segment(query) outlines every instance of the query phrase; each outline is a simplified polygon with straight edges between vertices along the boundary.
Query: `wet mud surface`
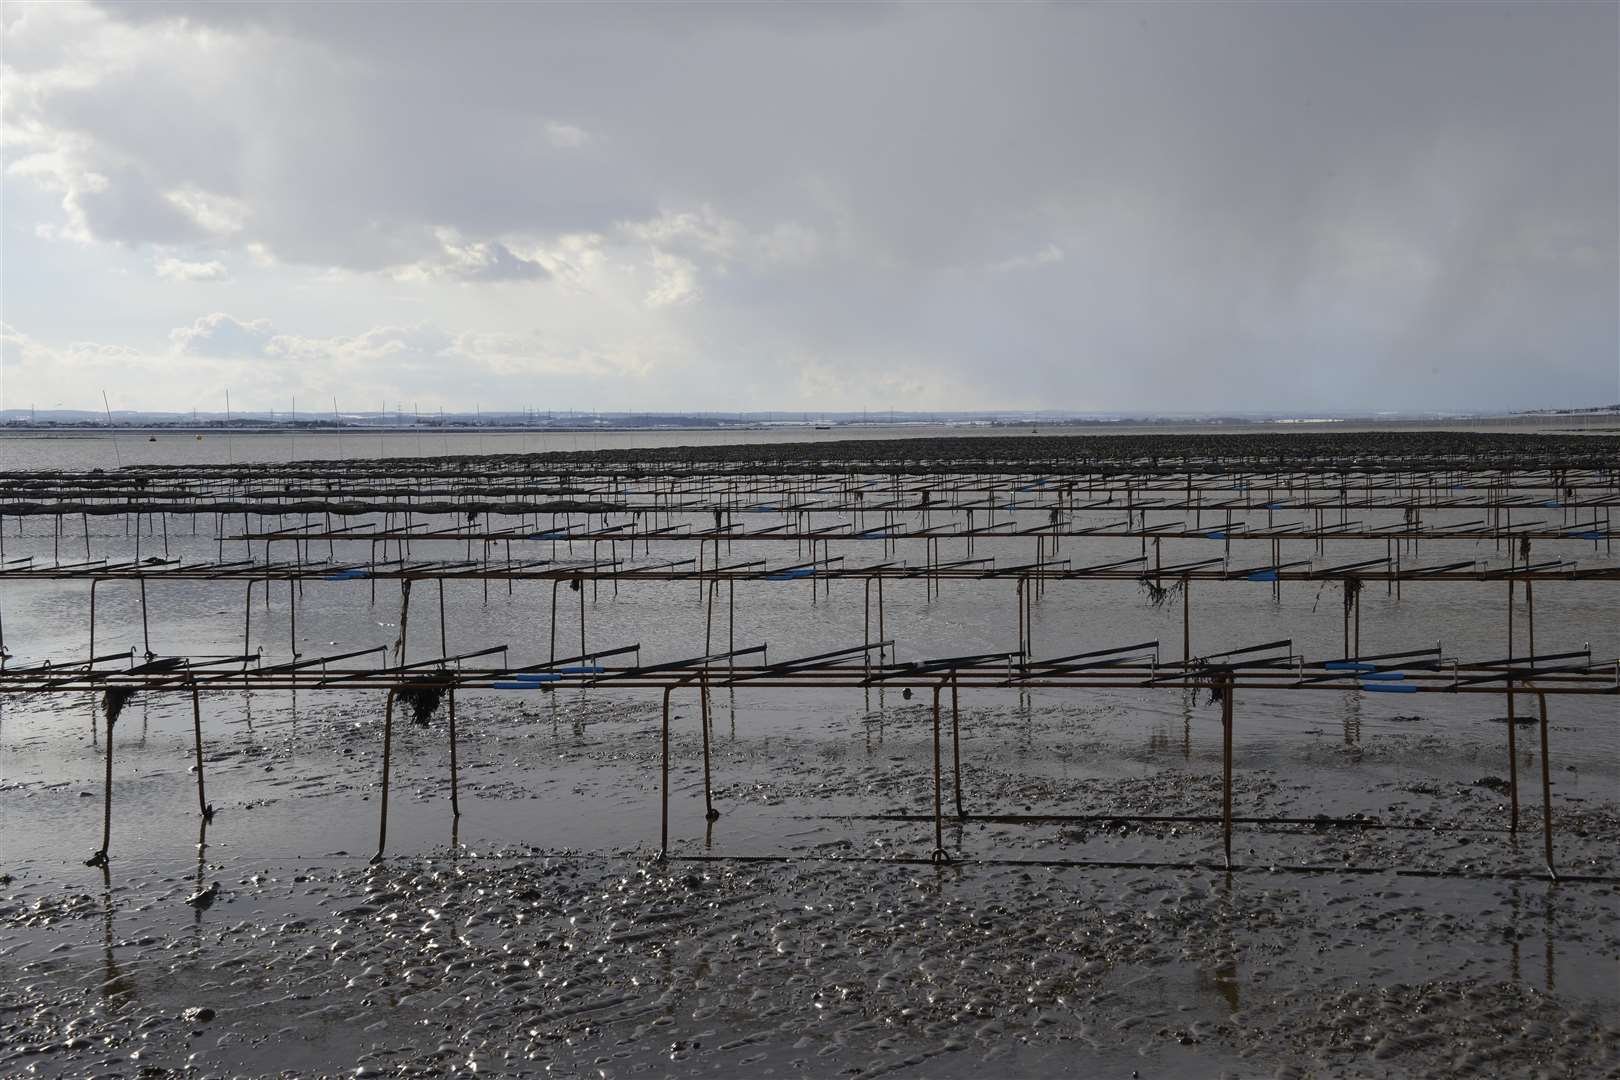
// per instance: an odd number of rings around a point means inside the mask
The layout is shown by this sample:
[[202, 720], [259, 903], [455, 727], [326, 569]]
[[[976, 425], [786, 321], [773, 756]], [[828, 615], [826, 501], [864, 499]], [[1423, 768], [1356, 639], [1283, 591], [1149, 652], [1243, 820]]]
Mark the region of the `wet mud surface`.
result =
[[1620, 817], [1607, 776], [1570, 775], [1559, 791], [1557, 853], [1565, 883], [1542, 878], [1538, 791], [1525, 768], [1519, 835], [1510, 835], [1494, 725], [1471, 747], [1408, 715], [1351, 746], [1340, 731], [1252, 747], [1235, 774], [1236, 814], [1302, 818], [1301, 825], [1241, 824], [1234, 837], [1235, 873], [1222, 871], [1220, 828], [1205, 821], [1119, 823], [1110, 814], [1206, 817], [1220, 811], [1218, 712], [1192, 702], [1136, 739], [1142, 719], [1130, 701], [963, 699], [963, 821], [956, 817], [948, 748], [944, 757], [945, 865], [933, 865], [932, 711], [894, 696], [807, 719], [802, 701], [712, 697], [712, 795], [720, 819], [706, 823], [697, 693], [677, 698], [671, 744], [671, 859], [658, 861], [660, 710], [650, 695], [471, 697], [458, 713], [459, 822], [452, 821], [445, 717], [396, 725], [387, 860], [367, 865], [376, 844], [381, 718], [376, 701], [326, 698], [294, 709], [286, 694], [211, 701], [205, 776], [218, 816], [199, 840], [187, 701], [132, 704], [115, 731], [117, 813], [108, 873], [80, 865], [100, 837], [99, 756], [84, 701], [7, 720], [0, 813], [11, 828], [0, 842], [0, 1075], [1048, 1076], [1620, 1076]]

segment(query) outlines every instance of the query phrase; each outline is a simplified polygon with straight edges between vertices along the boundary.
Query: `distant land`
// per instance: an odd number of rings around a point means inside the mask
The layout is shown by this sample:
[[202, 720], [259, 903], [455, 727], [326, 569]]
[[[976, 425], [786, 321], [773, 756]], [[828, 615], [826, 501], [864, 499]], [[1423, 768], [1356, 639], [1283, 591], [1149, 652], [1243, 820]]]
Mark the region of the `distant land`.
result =
[[915, 412], [897, 411], [860, 411], [667, 412], [530, 410], [510, 412], [329, 412], [248, 411], [227, 413], [106, 410], [0, 409], [0, 430], [19, 432], [73, 431], [86, 429], [261, 432], [366, 430], [370, 431], [415, 430], [529, 431], [754, 430], [773, 428], [827, 429], [896, 426], [1021, 428], [1028, 427], [1087, 429], [1126, 427], [1310, 426], [1344, 424], [1511, 424], [1517, 420], [1548, 426], [1563, 420], [1588, 431], [1620, 424], [1620, 404], [1593, 407], [1512, 412], [1412, 411], [1193, 414], [1189, 413], [1118, 413], [1049, 411]]

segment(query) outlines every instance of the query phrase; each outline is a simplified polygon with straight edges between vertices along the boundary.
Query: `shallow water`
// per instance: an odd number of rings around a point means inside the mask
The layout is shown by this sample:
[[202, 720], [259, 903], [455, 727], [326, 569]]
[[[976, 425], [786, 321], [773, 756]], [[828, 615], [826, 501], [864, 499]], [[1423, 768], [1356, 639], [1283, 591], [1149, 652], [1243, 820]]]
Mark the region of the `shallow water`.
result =
[[[1252, 816], [1365, 815], [1388, 828], [1240, 826], [1234, 845], [1239, 873], [1218, 873], [1219, 829], [1206, 824], [982, 821], [982, 815], [1219, 814], [1220, 709], [1182, 691], [963, 691], [964, 823], [949, 819], [944, 844], [959, 861], [932, 867], [932, 733], [928, 694], [740, 689], [713, 694], [714, 824], [705, 823], [696, 689], [675, 693], [670, 863], [653, 862], [659, 830], [659, 701], [655, 692], [469, 692], [458, 695], [460, 821], [451, 818], [445, 718], [396, 725], [386, 864], [365, 865], [377, 842], [382, 694], [208, 692], [202, 697], [208, 798], [219, 814], [199, 845], [189, 696], [138, 695], [113, 730], [115, 815], [108, 876], [81, 864], [99, 843], [103, 728], [87, 696], [0, 702], [0, 1074], [183, 1069], [252, 1074], [422, 1070], [549, 1075], [1220, 1075], [1607, 1075], [1620, 1067], [1620, 896], [1611, 882], [1518, 879], [1541, 871], [1538, 746], [1521, 737], [1522, 833], [1510, 837], [1498, 780], [1508, 769], [1501, 701], [1483, 696], [1246, 692], [1236, 700], [1235, 813]], [[386, 583], [309, 581], [299, 588], [149, 581], [148, 620], [153, 652], [234, 655], [246, 644], [269, 662], [393, 643], [398, 633], [399, 589]], [[1591, 879], [1620, 876], [1620, 715], [1613, 697], [1552, 698], [1551, 742], [1559, 866]], [[1362, 595], [1363, 654], [1433, 645], [1467, 661], [1505, 656], [1506, 586], [1408, 584], [1399, 600], [1370, 585]], [[1339, 590], [1225, 581], [1193, 586], [1194, 653], [1289, 637], [1313, 660], [1342, 653]], [[551, 629], [549, 583], [448, 583], [442, 647], [432, 584], [415, 587], [409, 659], [506, 643], [512, 666], [546, 659]], [[589, 649], [639, 642], [645, 663], [704, 653], [705, 611], [695, 585], [639, 583], [560, 593], [559, 650], [575, 652], [582, 603]], [[885, 625], [903, 661], [1010, 648], [1018, 633], [1012, 582], [944, 582], [937, 598], [919, 581], [886, 586]], [[734, 632], [718, 603], [712, 647], [768, 643], [773, 660], [846, 646], [864, 635], [860, 584], [740, 583]], [[1034, 611], [1035, 652], [1054, 655], [1158, 638], [1179, 659], [1183, 601], [1156, 609], [1133, 581], [1053, 583]], [[12, 663], [85, 655], [88, 584], [2, 581], [0, 603]], [[1547, 583], [1536, 590], [1537, 651], [1620, 655], [1611, 584]], [[97, 586], [96, 651], [145, 647], [137, 586]], [[60, 543], [43, 517], [5, 535], [5, 554], [51, 560]], [[177, 517], [169, 520], [169, 554], [211, 561], [220, 541]], [[1139, 553], [1137, 540], [1064, 540], [1076, 566]], [[1423, 543], [1423, 562], [1504, 558], [1486, 541]], [[135, 553], [122, 519], [91, 521], [96, 556]], [[798, 561], [793, 543], [734, 543], [724, 560]], [[1536, 554], [1614, 565], [1579, 541], [1537, 542]], [[1216, 541], [1166, 541], [1166, 564], [1219, 553]], [[1384, 554], [1383, 542], [1332, 544], [1327, 565]], [[1028, 539], [975, 543], [1005, 563], [1033, 557]], [[413, 560], [462, 558], [462, 544], [415, 542]], [[221, 898], [201, 912], [181, 901], [216, 880]], [[881, 546], [849, 542], [831, 553], [876, 562]], [[654, 560], [693, 556], [691, 540], [654, 545]], [[161, 524], [147, 521], [141, 554], [163, 551]], [[551, 542], [530, 542], [513, 556], [552, 557]], [[920, 542], [887, 557], [922, 561]]]
[[[839, 425], [822, 431], [813, 425], [726, 429], [670, 429], [474, 432], [425, 428], [413, 431], [322, 433], [315, 432], [226, 434], [135, 429], [107, 431], [90, 428], [0, 433], [0, 469], [110, 469], [124, 465], [163, 465], [437, 457], [441, 456], [615, 450], [679, 446], [704, 447], [905, 438], [993, 437], [1034, 434], [1047, 436], [1161, 434], [1288, 434], [1290, 429], [1276, 424], [1229, 422], [1219, 424], [1130, 422], [1094, 426], [946, 424], [919, 423]], [[1594, 417], [1524, 417], [1461, 419], [1452, 422], [1352, 421], [1320, 426], [1326, 432], [1470, 431], [1525, 434], [1543, 432], [1614, 434], [1616, 426]]]

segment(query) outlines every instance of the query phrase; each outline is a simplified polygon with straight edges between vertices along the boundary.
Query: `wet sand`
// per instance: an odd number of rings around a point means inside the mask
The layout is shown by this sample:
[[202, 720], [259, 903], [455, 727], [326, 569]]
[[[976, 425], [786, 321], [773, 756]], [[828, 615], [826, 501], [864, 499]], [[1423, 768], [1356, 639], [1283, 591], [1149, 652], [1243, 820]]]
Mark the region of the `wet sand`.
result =
[[[1239, 812], [1307, 816], [1322, 810], [1324, 788], [1387, 828], [1249, 827], [1237, 833], [1238, 873], [1219, 871], [1219, 829], [1208, 825], [950, 822], [947, 842], [960, 861], [933, 867], [929, 713], [897, 696], [833, 712], [811, 731], [791, 709], [715, 695], [716, 823], [704, 823], [695, 700], [676, 711], [672, 860], [657, 862], [657, 707], [648, 695], [483, 697], [459, 708], [461, 822], [450, 817], [447, 733], [441, 716], [396, 738], [389, 860], [366, 865], [375, 840], [380, 718], [372, 703], [303, 705], [262, 693], [211, 747], [205, 773], [218, 816], [198, 849], [184, 701], [132, 704], [115, 733], [120, 801], [109, 875], [77, 865], [98, 813], [97, 756], [83, 702], [6, 739], [9, 764], [0, 809], [58, 822], [63, 851], [2, 845], [8, 879], [0, 889], [0, 1071], [8, 1075], [701, 1075], [1604, 1076], [1619, 1070], [1620, 814], [1610, 792], [1589, 791], [1560, 816], [1559, 855], [1565, 872], [1608, 882], [1539, 880], [1539, 817], [1528, 808], [1517, 840], [1506, 835], [1502, 795], [1454, 738], [1429, 742], [1422, 717], [1350, 754], [1335, 736], [1238, 772]], [[1207, 813], [1218, 803], [1218, 709], [1187, 702], [1185, 732], [1170, 722], [1139, 743], [1128, 709], [1041, 697], [1013, 708], [989, 694], [965, 703], [964, 790], [970, 814]], [[184, 901], [214, 881], [220, 896], [204, 911]]]

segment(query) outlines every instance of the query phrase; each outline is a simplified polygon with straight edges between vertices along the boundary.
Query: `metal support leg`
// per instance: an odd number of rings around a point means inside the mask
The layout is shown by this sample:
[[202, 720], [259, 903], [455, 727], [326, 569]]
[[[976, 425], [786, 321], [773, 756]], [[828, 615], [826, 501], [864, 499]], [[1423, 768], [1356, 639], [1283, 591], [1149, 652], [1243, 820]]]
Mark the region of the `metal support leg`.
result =
[[1226, 869], [1232, 869], [1231, 837], [1232, 833], [1232, 751], [1233, 729], [1233, 680], [1229, 675], [1225, 681], [1223, 699], [1223, 765], [1222, 810], [1223, 845]]
[[103, 833], [99, 849], [91, 858], [85, 861], [87, 866], [106, 868], [108, 864], [108, 856], [110, 841], [113, 753], [113, 737], [114, 719], [108, 715], [106, 726], [104, 788]]
[[954, 789], [957, 817], [961, 820], [965, 820], [967, 816], [964, 808], [961, 776], [959, 730], [959, 698], [957, 678], [953, 671], [951, 683], [951, 713]]
[[149, 627], [147, 606], [145, 578], [143, 574], [138, 579], [140, 593], [144, 648], [146, 659], [151, 660], [154, 656], [150, 644]]
[[714, 603], [719, 579], [711, 579], [708, 584], [705, 625], [705, 639], [704, 652], [706, 656], [712, 652], [712, 634], [714, 610]]
[[949, 856], [943, 846], [941, 744], [940, 685], [936, 684], [933, 688], [932, 704], [934, 821], [936, 845], [930, 856], [932, 861], [937, 863], [949, 861]]
[[200, 814], [205, 823], [211, 821], [215, 812], [211, 805], [206, 802], [200, 714], [200, 696], [197, 686], [193, 680], [191, 687], [191, 694], [193, 707], [195, 764], [197, 776], [197, 788]]
[[[884, 613], [883, 578], [880, 571], [877, 580], [878, 640], [886, 641]], [[884, 645], [880, 650], [880, 664], [885, 663], [885, 654], [888, 650]]]
[[247, 658], [250, 652], [251, 626], [251, 598], [253, 583], [251, 579], [247, 584], [244, 611], [244, 642], [242, 652], [243, 658], [243, 670], [246, 671], [249, 662]]
[[706, 672], [702, 677], [700, 687], [702, 742], [704, 765], [704, 792], [706, 808], [706, 820], [711, 822], [717, 819], [721, 814], [713, 807], [711, 781], [710, 735], [710, 710], [708, 676]]
[[438, 587], [438, 604], [441, 635], [441, 656], [449, 656], [447, 641], [445, 610], [444, 579], [440, 578], [437, 583]]
[[670, 720], [670, 696], [674, 687], [666, 687], [663, 691], [661, 769], [661, 831], [658, 858], [661, 862], [667, 857], [668, 847], [669, 801], [669, 742]]
[[1519, 814], [1518, 767], [1516, 745], [1516, 731], [1515, 696], [1512, 689], [1512, 683], [1510, 679], [1507, 684], [1507, 711], [1510, 811], [1510, 833], [1517, 834]]
[[1546, 867], [1550, 878], [1556, 881], [1558, 877], [1554, 861], [1552, 831], [1552, 817], [1550, 791], [1550, 771], [1548, 737], [1548, 713], [1545, 693], [1538, 693], [1540, 710], [1541, 776], [1542, 781], [1544, 849]]
[[387, 819], [390, 777], [392, 718], [394, 709], [395, 691], [389, 689], [386, 700], [382, 778], [380, 808], [378, 848], [370, 863], [375, 864], [381, 862], [384, 856], [387, 828]]
[[550, 644], [550, 661], [555, 664], [556, 656], [557, 601], [558, 589], [561, 579], [553, 579], [551, 593]]
[[454, 819], [460, 817], [458, 793], [458, 765], [455, 693], [453, 687], [447, 690], [450, 751], [451, 805]]

